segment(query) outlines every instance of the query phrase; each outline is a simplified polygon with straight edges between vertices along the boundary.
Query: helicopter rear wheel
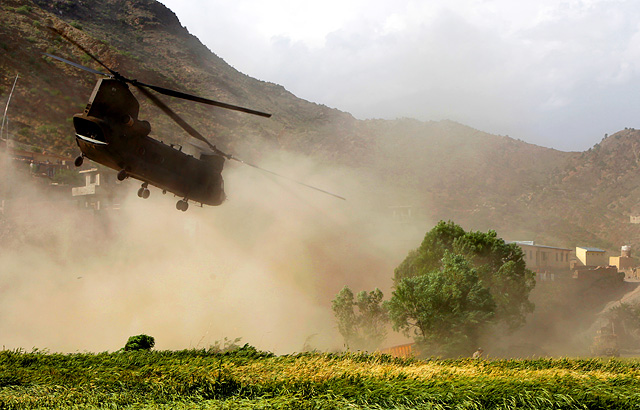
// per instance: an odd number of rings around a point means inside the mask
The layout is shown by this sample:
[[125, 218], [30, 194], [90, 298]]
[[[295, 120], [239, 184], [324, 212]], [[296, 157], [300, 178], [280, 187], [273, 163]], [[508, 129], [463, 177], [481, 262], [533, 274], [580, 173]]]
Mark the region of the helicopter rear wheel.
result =
[[180, 210], [180, 211], [184, 212], [188, 209], [189, 205], [187, 201], [185, 200], [181, 200], [176, 203], [176, 209]]
[[74, 164], [77, 168], [78, 167], [82, 166], [84, 158], [82, 155], [81, 155], [76, 158], [75, 159]]

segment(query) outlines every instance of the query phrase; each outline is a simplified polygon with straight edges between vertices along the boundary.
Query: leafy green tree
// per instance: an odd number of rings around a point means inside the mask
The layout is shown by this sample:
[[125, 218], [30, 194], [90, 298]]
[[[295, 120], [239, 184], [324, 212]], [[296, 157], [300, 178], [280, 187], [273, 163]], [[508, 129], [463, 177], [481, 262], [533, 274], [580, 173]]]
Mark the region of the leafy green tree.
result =
[[126, 351], [136, 351], [143, 350], [150, 351], [155, 345], [155, 339], [151, 336], [144, 334], [135, 336], [131, 336], [126, 343], [124, 349]]
[[372, 292], [360, 291], [355, 298], [349, 286], [345, 286], [332, 302], [332, 308], [338, 324], [338, 329], [343, 337], [347, 349], [366, 350], [372, 350], [380, 346], [386, 336], [386, 326], [388, 322], [387, 314], [383, 304], [383, 293], [377, 288]]
[[456, 238], [463, 236], [465, 232], [461, 227], [450, 221], [446, 222], [440, 221], [431, 231], [427, 232], [420, 247], [416, 250], [411, 251], [405, 260], [396, 268], [394, 278], [395, 282], [405, 277], [410, 277], [419, 275], [425, 272], [430, 272], [441, 267], [441, 262], [446, 250], [453, 251], [453, 244]]
[[345, 286], [332, 301], [332, 308], [338, 324], [338, 330], [343, 337], [346, 348], [348, 349], [353, 345], [358, 343], [358, 330], [356, 317], [354, 309], [354, 295], [349, 287]]
[[458, 225], [451, 221], [440, 221], [432, 230], [427, 233], [420, 247], [410, 253], [394, 272], [394, 282], [397, 287], [402, 279], [426, 274], [442, 267], [443, 255], [448, 252], [463, 256], [471, 262], [484, 286], [489, 290], [496, 304], [495, 320], [513, 330], [523, 325], [527, 314], [533, 312], [534, 306], [528, 299], [529, 294], [535, 285], [534, 273], [526, 268], [523, 251], [517, 244], [508, 244], [491, 229], [487, 233], [477, 232], [466, 232]]
[[394, 330], [403, 332], [408, 336], [414, 336], [416, 341], [432, 352], [449, 356], [453, 355], [466, 354], [476, 347], [480, 329], [494, 318], [495, 303], [488, 289], [483, 286], [477, 272], [464, 257], [445, 251], [441, 261], [441, 267], [422, 274], [402, 278], [397, 281], [391, 299], [387, 305]]
[[358, 309], [357, 321], [363, 342], [363, 348], [371, 350], [379, 347], [385, 339], [387, 334], [388, 317], [387, 312], [383, 304], [384, 295], [380, 289], [377, 288], [371, 292], [362, 291], [357, 294], [355, 303]]

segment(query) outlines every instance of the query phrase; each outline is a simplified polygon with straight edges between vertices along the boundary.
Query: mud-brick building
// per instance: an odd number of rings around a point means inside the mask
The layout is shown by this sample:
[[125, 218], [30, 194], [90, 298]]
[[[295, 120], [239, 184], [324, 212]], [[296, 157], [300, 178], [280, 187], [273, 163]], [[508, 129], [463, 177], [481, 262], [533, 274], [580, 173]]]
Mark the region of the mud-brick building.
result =
[[537, 244], [533, 241], [516, 241], [512, 243], [516, 243], [523, 250], [524, 258], [527, 268], [531, 270], [537, 274], [538, 279], [543, 280], [554, 280], [557, 275], [562, 274], [569, 274], [570, 270], [570, 261], [572, 253], [571, 249], [542, 245]]

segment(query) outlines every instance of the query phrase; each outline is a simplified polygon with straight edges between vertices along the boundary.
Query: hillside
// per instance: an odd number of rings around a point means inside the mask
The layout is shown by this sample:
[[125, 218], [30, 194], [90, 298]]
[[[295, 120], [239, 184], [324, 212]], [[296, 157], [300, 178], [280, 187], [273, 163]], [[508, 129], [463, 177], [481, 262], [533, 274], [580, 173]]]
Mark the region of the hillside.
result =
[[[620, 131], [585, 153], [568, 153], [529, 144], [510, 137], [492, 135], [451, 121], [421, 122], [409, 119], [361, 121], [344, 112], [297, 98], [281, 86], [242, 75], [188, 32], [170, 10], [153, 0], [5, 0], [0, 7], [0, 102], [4, 104], [16, 73], [20, 76], [10, 111], [12, 139], [57, 154], [76, 155], [70, 116], [84, 108], [96, 76], [46, 58], [40, 53], [47, 52], [91, 66], [94, 62], [46, 28], [47, 19], [96, 55], [110, 67], [142, 81], [272, 113], [271, 120], [173, 100], [170, 105], [205, 136], [225, 151], [233, 152], [250, 161], [259, 161], [266, 149], [279, 149], [312, 158], [323, 165], [349, 167], [360, 174], [371, 206], [383, 209], [397, 204], [417, 207], [423, 220], [431, 223], [441, 219], [452, 219], [469, 229], [496, 229], [505, 239], [532, 240], [556, 246], [592, 245], [616, 251], [622, 243], [640, 246], [640, 240], [628, 222], [630, 214], [638, 210], [640, 180], [637, 173], [640, 133], [634, 130]], [[186, 134], [141, 98], [142, 117], [152, 122], [152, 135], [165, 141], [184, 143]]]

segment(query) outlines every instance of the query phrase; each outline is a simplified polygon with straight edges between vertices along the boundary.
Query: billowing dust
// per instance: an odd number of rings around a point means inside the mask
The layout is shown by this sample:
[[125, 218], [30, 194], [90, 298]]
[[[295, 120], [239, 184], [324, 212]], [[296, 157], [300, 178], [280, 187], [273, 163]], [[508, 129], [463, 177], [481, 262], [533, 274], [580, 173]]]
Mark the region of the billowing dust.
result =
[[420, 240], [426, 229], [410, 229], [393, 221], [387, 205], [375, 200], [385, 188], [372, 186], [347, 169], [322, 167], [310, 160], [281, 152], [262, 157], [259, 165], [348, 198], [343, 201], [235, 163], [228, 163], [223, 173], [228, 199], [222, 206], [201, 208], [192, 204], [186, 213], [175, 210], [176, 197], [151, 187], [151, 197], [145, 201], [136, 196], [138, 181], [130, 181], [121, 188], [128, 192], [119, 209], [97, 215], [78, 207], [68, 194], [52, 195], [43, 184], [35, 184], [27, 171], [16, 172], [12, 161], [2, 161], [2, 192], [16, 198], [6, 203], [2, 226], [0, 261], [0, 345], [7, 349], [34, 347], [63, 352], [86, 351], [113, 351], [123, 347], [129, 336], [144, 333], [155, 337], [157, 349], [205, 348], [227, 337], [278, 353], [300, 351], [307, 340], [314, 349], [331, 350], [343, 347], [331, 310], [331, 301], [345, 284], [356, 291], [380, 287], [389, 298], [393, 270]]
[[[224, 175], [228, 200], [220, 207], [192, 206], [184, 213], [175, 209], [177, 198], [152, 187], [149, 200], [137, 198], [138, 181], [128, 180], [119, 187], [124, 196], [118, 209], [97, 213], [81, 208], [69, 193], [32, 178], [27, 164], [0, 158], [0, 195], [4, 200], [0, 217], [0, 348], [47, 349], [60, 352], [114, 351], [124, 346], [128, 336], [144, 333], [155, 337], [157, 350], [206, 348], [227, 338], [280, 354], [301, 351], [305, 346], [329, 352], [344, 348], [331, 309], [331, 301], [345, 284], [355, 292], [381, 287], [387, 300], [391, 295], [393, 270], [418, 243], [434, 223], [419, 218], [407, 224], [396, 221], [388, 204], [409, 206], [411, 202], [393, 203], [394, 192], [370, 177], [346, 168], [324, 166], [309, 158], [278, 152], [263, 155], [258, 165], [348, 198], [344, 201], [233, 162], [227, 162]], [[490, 357], [516, 357], [588, 354], [594, 331], [590, 330], [602, 305], [634, 289], [630, 286], [603, 290], [577, 287], [572, 283], [540, 283], [531, 296], [537, 308], [524, 327], [512, 335], [488, 328], [481, 344]], [[389, 331], [385, 347], [408, 342], [404, 336]]]

